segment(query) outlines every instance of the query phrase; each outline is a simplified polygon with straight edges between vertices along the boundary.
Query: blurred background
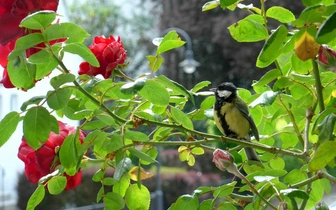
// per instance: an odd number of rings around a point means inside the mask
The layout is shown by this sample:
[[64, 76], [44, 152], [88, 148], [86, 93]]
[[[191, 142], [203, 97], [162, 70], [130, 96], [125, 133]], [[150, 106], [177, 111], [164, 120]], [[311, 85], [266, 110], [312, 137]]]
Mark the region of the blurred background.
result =
[[[211, 81], [211, 87], [216, 87], [220, 82], [231, 81], [239, 87], [250, 89], [253, 80], [258, 80], [266, 72], [275, 66], [264, 69], [256, 69], [255, 62], [264, 42], [250, 43], [239, 43], [231, 38], [227, 27], [248, 15], [247, 11], [237, 10], [233, 12], [221, 9], [217, 9], [206, 12], [201, 11], [202, 7], [207, 0], [135, 0], [131, 1], [123, 0], [114, 1], [106, 0], [80, 0], [60, 0], [58, 12], [61, 16], [61, 21], [72, 21], [84, 28], [92, 35], [91, 39], [86, 40], [85, 44], [90, 45], [93, 37], [99, 35], [112, 36], [120, 36], [127, 51], [130, 63], [125, 72], [128, 76], [135, 77], [149, 71], [145, 56], [155, 53], [156, 47], [152, 44], [152, 40], [157, 37], [162, 37], [171, 28], [176, 28], [181, 37], [187, 44], [183, 47], [165, 54], [164, 66], [158, 71], [157, 75], [163, 74], [189, 89], [199, 82], [206, 80]], [[231, 179], [227, 174], [220, 173], [211, 162], [212, 153], [196, 158], [196, 165], [191, 168], [184, 162], [179, 162], [177, 150], [173, 148], [161, 151], [160, 156], [161, 162], [160, 175], [144, 182], [152, 193], [153, 200], [150, 208], [158, 210], [166, 209], [182, 194], [190, 193], [201, 185], [212, 185], [217, 186]], [[16, 156], [22, 133], [20, 124], [18, 130], [12, 137], [7, 144], [0, 148], [0, 210], [9, 210], [24, 209], [29, 198], [36, 187], [27, 182], [23, 174], [23, 165]], [[69, 191], [57, 196], [47, 196], [37, 209], [102, 209], [102, 205], [95, 203], [97, 193], [101, 185], [90, 181], [97, 168], [93, 167], [83, 171], [83, 183], [73, 191]], [[45, 94], [46, 90], [51, 89], [47, 78], [37, 84], [37, 87], [25, 92], [0, 88], [0, 118], [10, 111], [18, 110], [21, 103], [35, 95]], [[265, 2], [268, 8], [274, 5], [280, 5], [294, 12], [297, 16], [304, 8], [301, 1], [291, 1], [273, 0]], [[80, 59], [68, 54], [65, 61], [73, 73], [77, 72]], [[217, 132], [212, 124], [205, 122], [200, 122], [195, 126], [196, 130]], [[244, 3], [259, 6], [259, 0], [252, 0]], [[269, 22], [269, 28], [277, 28], [277, 23]], [[163, 206], [156, 206], [158, 197], [163, 202]], [[183, 65], [191, 61], [195, 61], [192, 66]], [[153, 173], [156, 173], [157, 169], [152, 167]], [[67, 122], [75, 125], [80, 122]], [[203, 100], [199, 97], [198, 103]]]

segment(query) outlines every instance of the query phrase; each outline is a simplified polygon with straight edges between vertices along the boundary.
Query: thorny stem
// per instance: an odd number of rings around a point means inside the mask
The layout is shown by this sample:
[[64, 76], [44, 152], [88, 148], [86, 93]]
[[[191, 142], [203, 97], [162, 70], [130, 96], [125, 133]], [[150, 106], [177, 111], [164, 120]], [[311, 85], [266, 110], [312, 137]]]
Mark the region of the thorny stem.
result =
[[306, 153], [308, 153], [309, 135], [309, 129], [310, 125], [313, 115], [312, 108], [310, 108], [306, 110], [306, 122], [304, 134], [304, 148], [303, 152]]
[[229, 168], [233, 170], [228, 170], [228, 172], [232, 173], [236, 176], [243, 180], [257, 196], [259, 196], [265, 203], [266, 204], [272, 208], [276, 210], [278, 208], [276, 207], [272, 204], [264, 197], [259, 193], [257, 189], [255, 189], [252, 183], [238, 170], [236, 165], [233, 163], [232, 167]]
[[264, 19], [265, 26], [266, 30], [268, 28], [267, 25], [267, 20], [265, 6], [264, 0], [260, 0], [261, 8], [261, 15]]
[[299, 182], [291, 185], [288, 187], [293, 188], [299, 188], [315, 181], [319, 179], [325, 178], [331, 182], [332, 184], [336, 183], [336, 177], [335, 177], [331, 175], [327, 172], [324, 170], [320, 170], [314, 175], [305, 180]]
[[305, 180], [299, 182], [291, 185], [288, 187], [293, 188], [299, 188], [315, 181], [321, 178], [322, 178], [322, 174], [320, 173], [318, 173], [314, 175]]
[[319, 106], [320, 112], [324, 111], [325, 107], [324, 106], [323, 94], [322, 91], [323, 87], [321, 83], [321, 81], [319, 71], [317, 63], [315, 59], [311, 59], [313, 66], [313, 72], [315, 80], [316, 92]]
[[[308, 200], [309, 199], [304, 199], [302, 203], [301, 202], [300, 210], [304, 210], [307, 204]], [[309, 195], [311, 191], [312, 183], [314, 181], [310, 182], [307, 184], [306, 191], [308, 194]], [[309, 178], [313, 177], [312, 172], [309, 172], [308, 175]]]
[[[78, 89], [80, 91], [94, 103], [116, 120], [123, 123], [127, 122], [128, 121], [116, 115], [107, 107], [102, 103], [101, 103], [89, 93], [84, 89], [81, 87], [79, 83], [76, 80], [72, 82], [74, 83], [74, 84]], [[56, 55], [55, 55], [53, 51], [51, 52], [53, 56], [57, 61], [59, 65], [60, 65], [64, 72], [69, 73], [71, 73], [70, 72], [61, 60], [60, 61]]]
[[302, 145], [304, 145], [304, 140], [299, 129], [297, 124], [296, 123], [294, 116], [290, 109], [287, 108], [285, 104], [284, 104], [280, 95], [279, 96], [279, 100], [284, 108], [286, 109], [287, 113], [290, 118], [293, 125], [294, 129], [301, 144]]

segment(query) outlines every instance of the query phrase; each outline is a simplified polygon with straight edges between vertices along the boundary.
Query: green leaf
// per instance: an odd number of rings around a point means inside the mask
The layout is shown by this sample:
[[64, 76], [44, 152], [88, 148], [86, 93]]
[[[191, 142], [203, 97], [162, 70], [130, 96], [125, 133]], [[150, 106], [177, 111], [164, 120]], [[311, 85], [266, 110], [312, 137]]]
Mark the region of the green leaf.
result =
[[214, 105], [215, 103], [215, 96], [211, 96], [207, 97], [204, 101], [203, 100], [200, 106], [200, 109], [203, 110], [211, 109]]
[[122, 176], [122, 177], [117, 183], [113, 185], [113, 192], [117, 193], [123, 197], [124, 197], [128, 188], [130, 184], [130, 180], [129, 176], [125, 175], [127, 176]]
[[118, 164], [115, 171], [113, 178], [117, 180], [118, 182], [122, 177], [123, 175], [128, 173], [132, 165], [132, 163], [131, 159], [127, 158], [125, 158], [121, 160]]
[[157, 50], [157, 54], [161, 54], [162, 53], [173, 49], [178, 48], [184, 45], [186, 43], [180, 39], [182, 38], [180, 38], [175, 30], [171, 30], [173, 31], [168, 32], [163, 38]]
[[256, 99], [250, 104], [248, 105], [252, 108], [256, 107], [258, 105], [264, 106], [268, 106], [272, 104], [275, 100], [278, 94], [278, 92], [268, 91], [267, 91], [263, 93]]
[[211, 10], [217, 8], [220, 4], [219, 0], [215, 0], [207, 2], [202, 6], [202, 10], [203, 12], [206, 11]]
[[141, 132], [126, 130], [125, 133], [125, 138], [128, 139], [129, 139], [136, 142], [141, 142], [148, 141], [149, 139], [149, 137], [145, 134]]
[[195, 103], [193, 95], [183, 86], [180, 84], [174, 81], [169, 79], [163, 75], [158, 76], [156, 79], [159, 83], [172, 90], [173, 90], [174, 96], [175, 94], [180, 95], [182, 95], [186, 97], [190, 100], [191, 100], [193, 104]]
[[278, 69], [273, 69], [269, 71], [260, 78], [260, 80], [252, 84], [252, 86], [255, 86], [262, 87], [268, 84], [274, 80], [279, 76], [281, 76], [281, 71]]
[[175, 203], [174, 202], [168, 210], [182, 210], [180, 209], [187, 210], [197, 210], [199, 206], [199, 202], [198, 198], [190, 195], [182, 195], [177, 199]]
[[102, 186], [99, 190], [97, 194], [96, 201], [98, 204], [101, 199], [102, 199], [103, 195], [105, 195], [104, 188], [104, 186]]
[[[70, 134], [70, 135], [66, 137], [63, 143], [60, 148], [59, 152], [59, 156], [61, 164], [63, 165], [65, 169], [69, 169], [75, 167], [79, 159], [76, 145], [76, 141], [80, 141], [78, 140], [78, 136], [75, 134]], [[75, 173], [73, 174], [68, 174], [70, 175], [74, 175]]]
[[152, 163], [152, 160], [155, 160], [158, 154], [158, 151], [156, 147], [143, 147], [141, 151], [145, 154], [149, 156], [152, 159], [149, 161], [147, 161], [143, 159], [141, 159], [141, 164], [146, 165], [148, 165]]
[[53, 91], [48, 91], [47, 96], [47, 102], [48, 106], [52, 109], [57, 110], [64, 108], [67, 104], [71, 96], [72, 91], [70, 89], [66, 88], [60, 88], [62, 89], [57, 89]]
[[161, 66], [164, 60], [162, 56], [160, 55], [153, 56], [149, 55], [150, 56], [146, 56], [146, 58], [149, 62], [149, 68], [154, 72], [158, 71], [158, 70]]
[[315, 121], [314, 122], [312, 129], [312, 134], [319, 134], [320, 132], [319, 128], [318, 130], [318, 125], [321, 124], [321, 123], [327, 116], [331, 114], [336, 113], [336, 108], [332, 107], [329, 107], [319, 114], [318, 115]]
[[122, 196], [116, 193], [110, 192], [104, 195], [103, 200], [103, 201], [106, 207], [112, 210], [116, 210], [123, 209], [125, 205], [125, 202]]
[[285, 167], [285, 163], [283, 159], [279, 157], [277, 157], [269, 161], [271, 168], [272, 168], [276, 170], [283, 170]]
[[27, 90], [33, 87], [35, 83], [36, 66], [26, 61], [25, 57], [22, 55], [20, 56], [19, 56], [9, 60], [7, 68], [10, 79], [13, 85], [18, 88], [22, 88], [26, 90]]
[[20, 114], [17, 112], [13, 111], [9, 113], [0, 121], [0, 131], [1, 135], [0, 136], [0, 147], [6, 143], [11, 136], [15, 131], [20, 120]]
[[40, 43], [44, 41], [43, 35], [39, 33], [32, 33], [18, 39], [15, 44], [15, 49], [9, 54], [8, 59], [9, 60], [11, 60], [25, 52], [27, 49], [31, 48]]
[[105, 179], [104, 177], [102, 184], [107, 186], [111, 186], [115, 184], [116, 183], [118, 182], [113, 178], [111, 177], [106, 177]]
[[274, 62], [281, 53], [281, 50], [284, 46], [287, 34], [287, 30], [285, 26], [284, 25], [280, 25], [271, 35], [267, 40], [264, 45], [257, 59], [257, 67], [262, 68], [269, 66], [270, 64]]
[[[312, 23], [321, 23], [329, 16], [333, 13], [335, 12], [336, 5], [332, 5], [328, 6], [321, 4], [318, 4], [310, 6], [303, 10], [299, 17], [298, 21], [303, 22], [298, 26], [309, 25]], [[295, 20], [293, 23], [296, 22]]]
[[72, 82], [76, 79], [76, 76], [70, 73], [65, 73], [67, 74], [61, 74], [52, 78], [50, 81], [51, 86], [55, 89], [56, 89], [63, 85], [64, 84]]
[[336, 147], [336, 142], [332, 141], [326, 141], [328, 142], [323, 142], [317, 149], [313, 157], [310, 161], [308, 165], [309, 172], [310, 171], [315, 171], [319, 170], [323, 168], [332, 160], [336, 157], [335, 149]]
[[228, 202], [222, 202], [215, 208], [218, 210], [237, 210], [237, 208], [232, 204]]
[[171, 112], [173, 120], [177, 123], [188, 129], [193, 130], [193, 124], [190, 118], [182, 111], [181, 110], [174, 107], [171, 107]]
[[220, 0], [220, 4], [223, 9], [239, 1], [237, 0]]
[[50, 59], [45, 63], [36, 64], [36, 72], [35, 79], [38, 80], [42, 79], [51, 73], [58, 65], [58, 63], [56, 59]]
[[35, 96], [29, 99], [29, 100], [24, 102], [20, 108], [21, 111], [25, 111], [29, 105], [35, 104], [38, 105], [41, 101], [45, 99], [45, 96]]
[[141, 183], [139, 188], [137, 184], [134, 184], [130, 185], [126, 192], [125, 197], [127, 207], [131, 210], [144, 209], [142, 210], [149, 209], [150, 201], [150, 193], [147, 188], [143, 185], [141, 185]]
[[146, 83], [146, 78], [142, 77], [137, 79], [133, 82], [127, 83], [123, 85], [120, 89], [121, 92], [125, 94], [129, 94], [133, 95], [135, 94], [143, 88]]
[[24, 117], [23, 122], [23, 130], [24, 136], [26, 140], [29, 145], [30, 146], [35, 149], [38, 149], [40, 146], [39, 142], [40, 142], [44, 143], [48, 138], [50, 134], [51, 128], [50, 114], [46, 108], [42, 107], [34, 107], [30, 109], [29, 109]]
[[[44, 48], [37, 52], [35, 53], [28, 58], [29, 62], [36, 64], [43, 64], [50, 63], [51, 60], [53, 60], [58, 64], [57, 60], [55, 59], [50, 51]], [[54, 53], [57, 54], [61, 48], [61, 43], [58, 43], [51, 46], [51, 47]]]
[[229, 196], [233, 191], [237, 182], [235, 181], [236, 182], [232, 182], [218, 187], [213, 191], [213, 195], [214, 197], [218, 197], [218, 196], [220, 197]]
[[164, 107], [168, 105], [169, 103], [169, 96], [167, 89], [157, 82], [153, 80], [147, 80], [145, 85], [139, 92], [141, 96], [142, 96], [150, 102], [155, 105]]
[[318, 4], [323, 0], [302, 0], [302, 2], [306, 7]]
[[256, 14], [252, 14], [241, 20], [236, 23], [235, 23], [228, 27], [229, 30], [231, 35], [236, 41], [241, 42], [255, 42], [259, 41], [264, 40], [268, 37], [268, 33], [267, 30], [264, 25], [264, 20], [262, 16]]
[[29, 28], [27, 29], [41, 30], [45, 28], [49, 25], [54, 21], [56, 17], [56, 13], [53, 11], [45, 10], [43, 11], [39, 11], [29, 15], [22, 20], [19, 26], [22, 27]]
[[325, 44], [335, 39], [336, 29], [336, 12], [334, 12], [334, 13], [330, 15], [326, 21], [320, 26], [318, 32], [317, 30], [316, 38], [316, 42], [320, 43], [321, 44]]
[[67, 43], [73, 42], [75, 41], [78, 43], [82, 43], [86, 37], [91, 36], [86, 31], [79, 26], [73, 23], [67, 22], [63, 22], [65, 23], [60, 23], [54, 24], [46, 28], [46, 29], [43, 33], [45, 37], [46, 41], [50, 41], [64, 38], [68, 38]]
[[293, 188], [289, 188], [289, 189], [280, 190], [280, 194], [286, 195], [287, 196], [291, 198], [298, 198], [306, 200], [309, 199], [309, 195], [305, 191], [298, 189]]
[[150, 163], [157, 163], [157, 161], [148, 155], [144, 153], [143, 152], [136, 149], [132, 147], [133, 148], [129, 148], [128, 151], [132, 154], [137, 157], [141, 160], [143, 160]]
[[327, 115], [319, 125], [318, 123], [317, 130], [319, 134], [319, 143], [326, 142], [324, 141], [329, 141], [333, 139], [333, 132], [335, 127], [336, 119], [336, 114], [332, 113], [328, 115]]
[[64, 51], [70, 53], [79, 55], [82, 58], [86, 61], [91, 65], [95, 67], [99, 67], [100, 66], [99, 62], [95, 56], [84, 44], [80, 43], [67, 43], [63, 48]]
[[295, 134], [291, 134], [283, 133], [280, 136], [280, 138], [282, 142], [282, 148], [286, 149], [290, 148], [294, 148], [298, 142], [298, 139]]
[[213, 200], [209, 199], [207, 200], [202, 201], [202, 202], [199, 207], [199, 210], [206, 210], [213, 209], [214, 204]]
[[292, 67], [295, 72], [299, 74], [308, 74], [308, 72], [310, 72], [312, 68], [312, 64], [311, 60], [302, 61], [302, 60], [298, 58], [296, 54], [293, 54], [292, 58], [291, 59]]
[[93, 175], [92, 180], [95, 182], [101, 182], [99, 181], [103, 180], [105, 172], [106, 171], [104, 171], [101, 169], [100, 169]]
[[30, 197], [27, 204], [26, 210], [34, 210], [37, 205], [42, 201], [45, 195], [45, 189], [43, 185], [38, 185], [38, 186], [34, 192]]
[[91, 132], [85, 137], [84, 142], [82, 145], [84, 149], [82, 150], [87, 150], [91, 145], [95, 145], [97, 141], [98, 142], [103, 141], [106, 139], [107, 135], [107, 133], [99, 130], [94, 130], [96, 131]]
[[266, 16], [277, 20], [282, 23], [289, 23], [295, 20], [295, 17], [293, 13], [289, 10], [279, 6], [274, 6], [270, 8], [266, 11]]
[[48, 185], [47, 185], [49, 193], [53, 195], [56, 195], [60, 193], [65, 189], [67, 182], [67, 180], [65, 176], [56, 176], [58, 177], [54, 177], [48, 181]]
[[60, 133], [58, 121], [53, 115], [50, 115], [51, 129], [51, 131], [55, 133], [55, 134], [59, 134]]
[[210, 84], [212, 83], [209, 81], [203, 81], [201, 82], [200, 82], [193, 87], [190, 91], [193, 93], [195, 93], [204, 88], [205, 87], [206, 87]]

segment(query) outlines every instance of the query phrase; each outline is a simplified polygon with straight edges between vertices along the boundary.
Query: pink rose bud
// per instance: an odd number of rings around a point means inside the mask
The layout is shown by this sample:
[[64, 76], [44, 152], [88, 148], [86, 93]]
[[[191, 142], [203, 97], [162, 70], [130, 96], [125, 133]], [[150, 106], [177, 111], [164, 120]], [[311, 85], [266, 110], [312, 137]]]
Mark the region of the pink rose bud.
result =
[[234, 163], [234, 159], [232, 155], [228, 152], [224, 150], [218, 149], [216, 149], [213, 153], [213, 161], [217, 167], [218, 168], [223, 171], [224, 171], [231, 167]]
[[[330, 46], [325, 45], [321, 45], [318, 54], [318, 61], [325, 65], [333, 65], [331, 64], [335, 63], [336, 57], [336, 51], [329, 47]], [[331, 63], [328, 62], [331, 61], [335, 61]]]

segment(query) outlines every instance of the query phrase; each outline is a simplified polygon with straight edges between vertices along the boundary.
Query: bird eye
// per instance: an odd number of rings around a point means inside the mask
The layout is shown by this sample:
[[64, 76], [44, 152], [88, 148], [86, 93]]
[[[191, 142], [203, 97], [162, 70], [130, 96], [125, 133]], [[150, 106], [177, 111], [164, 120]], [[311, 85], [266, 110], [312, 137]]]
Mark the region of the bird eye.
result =
[[233, 93], [231, 91], [223, 90], [218, 90], [217, 92], [219, 97], [227, 98]]

